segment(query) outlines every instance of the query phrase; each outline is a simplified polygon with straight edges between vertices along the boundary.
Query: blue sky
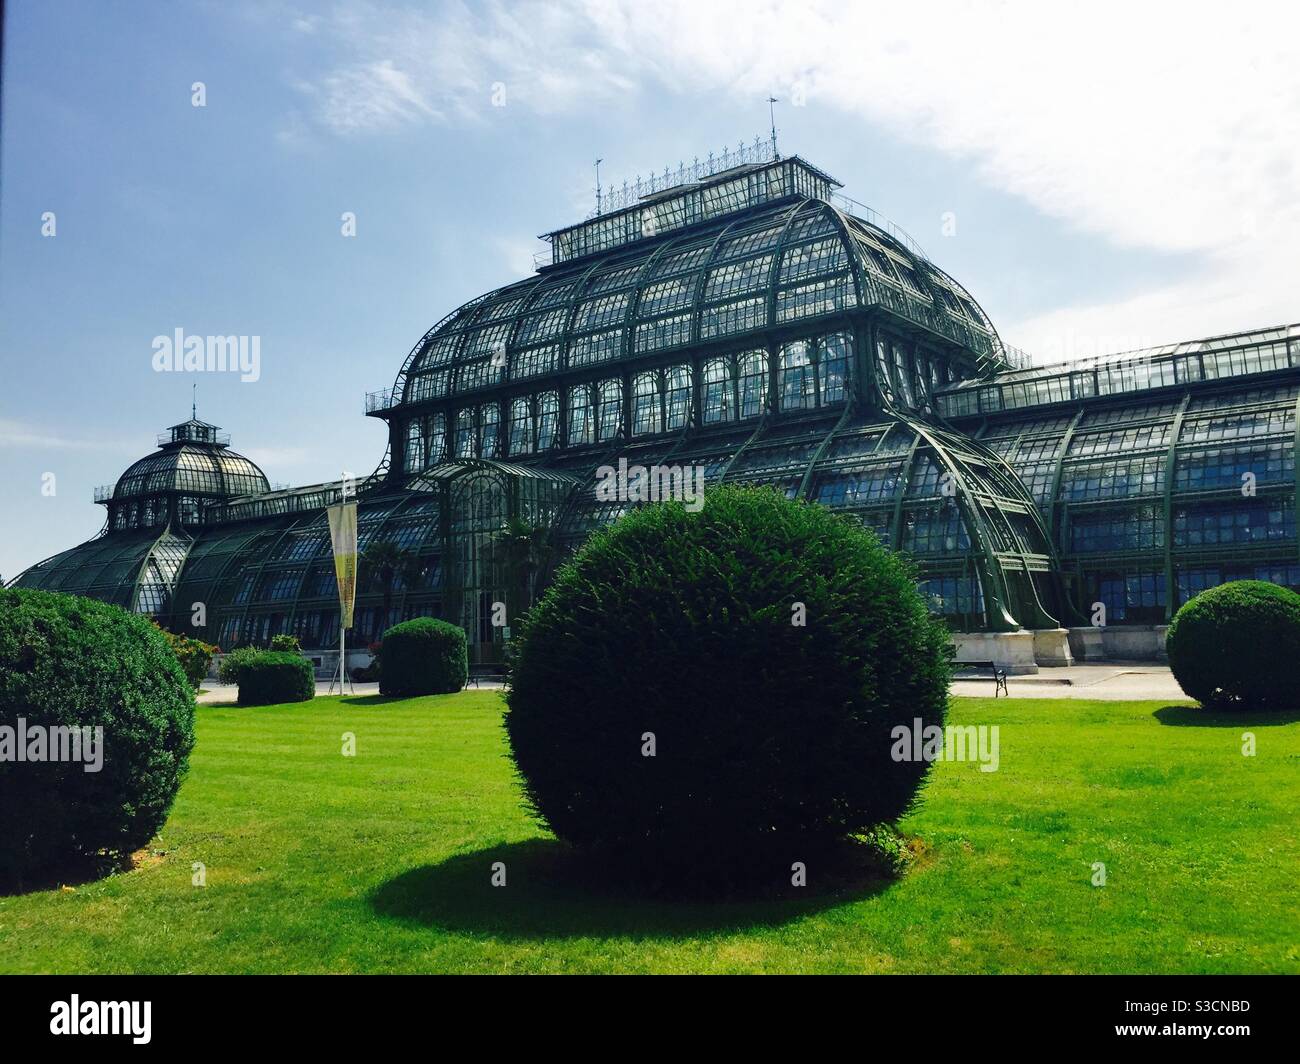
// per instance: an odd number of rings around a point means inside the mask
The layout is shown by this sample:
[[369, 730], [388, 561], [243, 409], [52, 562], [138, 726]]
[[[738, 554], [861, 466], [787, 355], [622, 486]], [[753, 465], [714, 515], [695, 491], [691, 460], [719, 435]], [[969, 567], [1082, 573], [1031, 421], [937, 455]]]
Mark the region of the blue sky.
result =
[[[0, 489], [7, 504], [0, 560], [3, 578], [100, 530], [103, 514], [90, 493], [153, 448], [154, 434], [187, 416], [194, 382], [201, 417], [223, 426], [274, 482], [305, 483], [372, 469], [384, 451], [383, 423], [362, 416], [362, 394], [388, 385], [421, 333], [461, 302], [528, 273], [538, 233], [580, 220], [592, 207], [592, 160], [601, 155], [605, 179], [620, 181], [766, 132], [768, 94], [775, 93], [782, 151], [803, 155], [845, 182], [844, 191], [904, 227], [981, 301], [1008, 341], [1050, 359], [1300, 320], [1295, 250], [1300, 229], [1300, 48], [1285, 5], [1236, 4], [1226, 25], [1224, 8], [966, 3], [936, 7], [770, 3], [322, 4], [184, 2], [151, 4], [20, 0], [7, 6], [0, 200]], [[151, 339], [179, 327], [188, 333], [261, 336], [261, 379], [153, 371]], [[357, 237], [340, 236], [342, 212], [356, 213]], [[206, 107], [192, 107], [192, 83], [205, 83]], [[44, 212], [55, 213], [56, 236], [41, 235]]]

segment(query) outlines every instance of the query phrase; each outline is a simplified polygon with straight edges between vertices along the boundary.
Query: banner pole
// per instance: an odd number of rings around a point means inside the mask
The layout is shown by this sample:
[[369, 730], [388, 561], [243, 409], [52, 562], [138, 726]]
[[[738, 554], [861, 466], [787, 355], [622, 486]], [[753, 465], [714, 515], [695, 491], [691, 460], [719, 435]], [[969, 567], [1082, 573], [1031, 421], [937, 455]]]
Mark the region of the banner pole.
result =
[[351, 485], [350, 475], [344, 470], [340, 482], [338, 503], [327, 507], [327, 515], [339, 594], [340, 616], [338, 681], [341, 697], [345, 692], [345, 685], [352, 686], [346, 668], [346, 629], [351, 621], [355, 598], [357, 563], [357, 508], [355, 487]]

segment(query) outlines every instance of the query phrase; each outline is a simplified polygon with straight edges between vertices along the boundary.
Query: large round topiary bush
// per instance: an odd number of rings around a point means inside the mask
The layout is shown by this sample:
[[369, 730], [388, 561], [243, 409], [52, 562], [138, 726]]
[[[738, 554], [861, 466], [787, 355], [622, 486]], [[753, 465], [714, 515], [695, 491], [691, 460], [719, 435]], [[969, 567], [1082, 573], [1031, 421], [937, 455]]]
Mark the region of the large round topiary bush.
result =
[[380, 693], [387, 696], [409, 696], [456, 692], [464, 688], [468, 677], [467, 641], [465, 631], [457, 626], [431, 617], [422, 617], [403, 622], [390, 628], [383, 634], [379, 654], [380, 669], [379, 673]]
[[512, 667], [506, 722], [510, 746], [530, 804], [560, 838], [608, 856], [610, 864], [663, 883], [766, 881], [790, 874], [791, 863], [903, 814], [913, 805], [928, 767], [923, 760], [893, 760], [894, 728], [944, 724], [949, 677], [947, 629], [930, 617], [908, 566], [851, 518], [762, 489], [725, 488], [709, 494], [699, 513], [673, 502], [639, 509], [590, 537], [523, 622]]
[[238, 704], [244, 706], [270, 705], [312, 700], [315, 696], [315, 679], [312, 664], [299, 654], [279, 651], [266, 651], [253, 654], [245, 658], [238, 670]]
[[95, 600], [34, 590], [0, 590], [0, 884], [7, 888], [38, 885], [57, 876], [85, 873], [93, 864], [116, 862], [147, 843], [162, 826], [186, 770], [194, 739], [194, 698], [190, 683], [162, 633], [145, 618]]
[[1263, 710], [1294, 708], [1300, 703], [1300, 595], [1291, 590], [1268, 582], [1250, 580], [1230, 582], [1203, 591], [1182, 606], [1171, 623], [1166, 636], [1166, 650], [1172, 672], [1185, 693], [1207, 707], [1222, 709]]

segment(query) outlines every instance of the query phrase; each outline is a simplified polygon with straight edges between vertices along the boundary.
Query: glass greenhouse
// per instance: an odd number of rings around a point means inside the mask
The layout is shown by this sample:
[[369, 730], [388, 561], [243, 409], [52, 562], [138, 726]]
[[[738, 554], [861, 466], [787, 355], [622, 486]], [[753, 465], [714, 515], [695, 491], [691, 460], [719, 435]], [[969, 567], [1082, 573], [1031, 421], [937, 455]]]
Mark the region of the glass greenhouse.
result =
[[[1291, 325], [1052, 366], [1025, 367], [969, 293], [895, 228], [837, 194], [838, 182], [802, 158], [767, 157], [689, 179], [548, 235], [552, 259], [532, 277], [486, 294], [448, 314], [416, 342], [389, 389], [366, 396], [366, 414], [388, 423], [388, 453], [360, 487], [360, 549], [392, 544], [402, 564], [364, 565], [351, 644], [373, 641], [391, 622], [432, 613], [465, 627], [476, 663], [502, 661], [510, 620], [529, 606], [557, 564], [593, 530], [638, 502], [600, 499], [597, 471], [613, 464], [701, 471], [705, 482], [760, 484], [851, 513], [915, 561], [931, 609], [948, 618], [966, 655], [1031, 668], [1100, 652], [1079, 634], [1098, 627], [1159, 630], [1181, 603], [1204, 588], [1245, 575], [1300, 588], [1296, 533], [1297, 403], [1300, 399], [1300, 326]], [[95, 497], [109, 509], [102, 535], [29, 569], [15, 583], [107, 598], [228, 649], [289, 632], [314, 649], [337, 645], [337, 597], [324, 507], [339, 497], [338, 483], [279, 490], [213, 426], [191, 419]], [[205, 604], [207, 626], [193, 625], [196, 602]]]

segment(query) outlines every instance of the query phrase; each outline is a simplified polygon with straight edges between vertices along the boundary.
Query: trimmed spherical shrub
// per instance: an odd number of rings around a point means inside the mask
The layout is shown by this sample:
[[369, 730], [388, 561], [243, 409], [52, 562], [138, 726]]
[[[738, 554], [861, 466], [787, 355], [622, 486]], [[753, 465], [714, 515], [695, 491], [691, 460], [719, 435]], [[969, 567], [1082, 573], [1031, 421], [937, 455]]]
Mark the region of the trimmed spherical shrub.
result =
[[382, 636], [379, 658], [380, 693], [387, 696], [409, 696], [456, 692], [464, 688], [468, 677], [467, 636], [461, 627], [433, 618], [422, 617], [403, 622], [388, 629]]
[[1300, 595], [1287, 588], [1263, 581], [1246, 580], [1226, 583], [1202, 592], [1180, 607], [1167, 632], [1166, 647], [1170, 668], [1183, 691], [1206, 707], [1235, 710], [1263, 710], [1292, 709], [1300, 705]]
[[709, 494], [699, 513], [673, 502], [638, 509], [588, 540], [525, 619], [515, 648], [506, 718], [510, 747], [531, 806], [562, 840], [605, 854], [610, 863], [656, 882], [763, 881], [790, 876], [790, 864], [899, 817], [912, 807], [929, 765], [923, 760], [893, 759], [900, 728], [943, 726], [950, 672], [947, 629], [929, 616], [909, 566], [851, 518], [762, 489], [725, 488]]
[[194, 742], [194, 698], [190, 683], [162, 633], [148, 619], [95, 600], [34, 590], [0, 590], [0, 885], [7, 889], [41, 885], [57, 876], [84, 874], [97, 865], [113, 865], [149, 842], [163, 824], [185, 772]]
[[308, 660], [296, 654], [276, 651], [258, 652], [247, 658], [239, 669], [238, 704], [246, 706], [267, 705], [311, 700], [315, 695], [315, 681], [313, 668]]

